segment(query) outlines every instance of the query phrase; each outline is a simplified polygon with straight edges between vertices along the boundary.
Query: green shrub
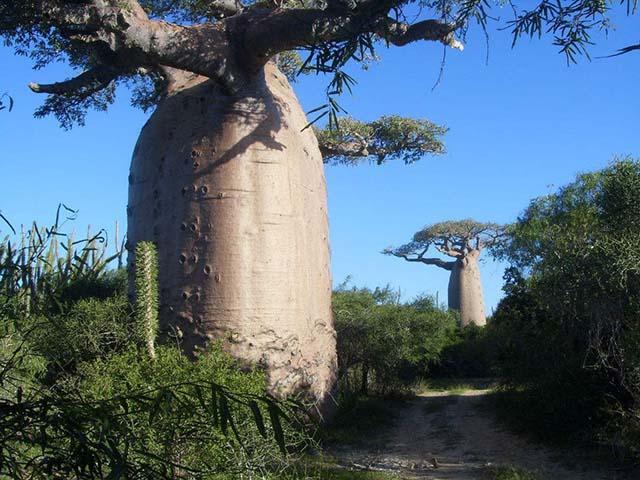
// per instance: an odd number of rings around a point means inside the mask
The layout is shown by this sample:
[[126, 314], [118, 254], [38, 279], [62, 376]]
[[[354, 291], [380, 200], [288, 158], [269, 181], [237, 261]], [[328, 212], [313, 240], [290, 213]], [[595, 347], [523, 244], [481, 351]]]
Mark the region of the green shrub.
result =
[[295, 453], [302, 453], [309, 441], [295, 420], [300, 411], [298, 405], [291, 402], [275, 401], [264, 394], [265, 376], [258, 371], [242, 372], [231, 358], [217, 346], [206, 352], [195, 362], [184, 357], [176, 347], [160, 347], [154, 361], [141, 349], [133, 349], [79, 365], [77, 372], [66, 382], [60, 381], [52, 388], [42, 388], [38, 391], [18, 393], [14, 398], [0, 398], [0, 407], [4, 413], [0, 423], [0, 449], [3, 461], [0, 465], [0, 478], [76, 478], [80, 479], [121, 478], [155, 479], [172, 478], [213, 479], [227, 473], [236, 478], [252, 478], [258, 475], [273, 476], [288, 469], [298, 456], [284, 453], [286, 448]]
[[519, 467], [510, 466], [506, 465], [507, 466], [497, 466], [487, 468], [485, 479], [489, 480], [538, 480], [539, 476], [532, 472]]
[[455, 337], [451, 340], [449, 345], [444, 347], [438, 360], [431, 368], [432, 375], [436, 377], [467, 378], [487, 378], [496, 376], [495, 357], [495, 346], [492, 337], [489, 333], [490, 327], [478, 327], [472, 324], [464, 327], [458, 327]]
[[60, 305], [65, 306], [71, 305], [81, 300], [91, 298], [101, 300], [116, 296], [126, 296], [127, 292], [127, 271], [123, 268], [115, 270], [108, 270], [93, 278], [81, 278], [71, 281], [67, 284], [61, 286], [58, 291], [57, 301], [51, 304], [49, 310], [54, 309], [54, 311], [60, 312]]
[[303, 405], [293, 400], [277, 400], [266, 394], [264, 372], [243, 369], [216, 344], [195, 359], [186, 357], [177, 346], [155, 347], [155, 323], [157, 316], [156, 268], [146, 269], [147, 276], [138, 275], [137, 316], [127, 300], [125, 270], [106, 271], [110, 259], [96, 246], [97, 238], [78, 251], [70, 239], [64, 255], [58, 256], [54, 230], [42, 233], [35, 227], [25, 239], [25, 247], [16, 251], [8, 242], [0, 244], [0, 412], [0, 478], [75, 478], [79, 479], [120, 478], [152, 479], [173, 478], [274, 478], [287, 471], [311, 441], [301, 421], [307, 420]]
[[388, 287], [383, 289], [338, 289], [333, 296], [333, 306], [336, 329], [338, 334], [337, 341], [340, 386], [343, 396], [356, 392], [385, 394], [404, 389], [421, 376], [426, 374], [430, 365], [438, 359], [442, 350], [454, 337], [456, 318], [454, 314], [442, 311], [435, 307], [432, 299], [423, 297], [411, 303], [400, 304], [396, 296]]
[[[150, 396], [157, 402], [157, 412], [152, 407], [130, 415], [131, 449], [144, 452], [139, 461], [150, 462], [150, 456], [167, 459], [186, 470], [200, 472], [201, 478], [221, 472], [231, 472], [248, 475], [276, 471], [286, 468], [288, 460], [281, 453], [272, 428], [266, 419], [270, 418], [270, 410], [255, 400], [264, 395], [266, 384], [264, 373], [256, 370], [242, 372], [235, 361], [217, 344], [201, 354], [196, 362], [187, 358], [175, 347], [162, 346], [156, 349], [156, 356], [153, 360], [139, 350], [130, 350], [80, 365], [78, 371], [80, 396], [89, 401], [128, 397], [133, 391]], [[246, 399], [229, 408], [230, 422], [224, 429], [212, 419], [210, 409], [212, 405], [212, 383], [236, 398]], [[307, 440], [301, 432], [285, 425], [284, 435], [287, 445], [303, 449]], [[260, 409], [265, 436], [255, 420], [256, 408]], [[246, 402], [254, 398], [253, 407]], [[218, 397], [218, 408], [223, 407]]]
[[505, 297], [498, 306], [488, 331], [498, 347], [497, 358], [506, 387], [519, 395], [506, 398], [519, 403], [511, 406], [537, 431], [547, 437], [579, 436], [609, 442], [611, 447], [636, 452], [640, 451], [640, 307], [640, 219], [638, 207], [640, 195], [640, 162], [628, 158], [617, 161], [602, 171], [579, 175], [575, 181], [553, 194], [535, 199], [511, 229], [511, 242], [501, 254], [514, 265], [506, 274]]
[[28, 323], [31, 327], [30, 342], [36, 351], [46, 359], [52, 373], [71, 372], [79, 362], [84, 362], [99, 358], [114, 352], [120, 351], [140, 343], [140, 338], [132, 317], [132, 310], [127, 299], [123, 294], [102, 300], [91, 298], [80, 300], [63, 313], [40, 316], [30, 319]]

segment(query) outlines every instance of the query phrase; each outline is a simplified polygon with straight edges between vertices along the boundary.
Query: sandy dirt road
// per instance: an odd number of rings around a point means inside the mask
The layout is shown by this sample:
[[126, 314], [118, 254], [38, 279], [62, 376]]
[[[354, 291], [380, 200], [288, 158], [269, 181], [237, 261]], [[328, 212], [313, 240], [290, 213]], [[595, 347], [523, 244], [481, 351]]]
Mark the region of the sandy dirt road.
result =
[[535, 472], [541, 480], [625, 480], [640, 479], [640, 474], [620, 471], [613, 467], [595, 466], [593, 462], [583, 460], [533, 444], [519, 436], [500, 428], [492, 417], [490, 409], [486, 407], [490, 390], [470, 390], [461, 392], [428, 392], [420, 394], [401, 407], [393, 426], [387, 431], [379, 431], [379, 437], [358, 447], [338, 447], [332, 453], [345, 468], [390, 472], [404, 479], [465, 480], [492, 478], [487, 474], [493, 466], [515, 466]]

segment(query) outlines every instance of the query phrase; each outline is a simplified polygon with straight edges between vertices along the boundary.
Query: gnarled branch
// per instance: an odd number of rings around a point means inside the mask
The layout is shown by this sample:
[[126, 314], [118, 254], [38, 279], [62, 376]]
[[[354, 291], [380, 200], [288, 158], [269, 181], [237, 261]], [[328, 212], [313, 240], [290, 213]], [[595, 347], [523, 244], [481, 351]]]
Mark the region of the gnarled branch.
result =
[[397, 21], [391, 18], [387, 18], [380, 21], [376, 29], [377, 34], [388, 42], [396, 46], [404, 46], [410, 43], [422, 40], [427, 41], [438, 41], [448, 46], [463, 51], [464, 45], [455, 38], [453, 34], [457, 27], [454, 23], [447, 23], [440, 20], [430, 19], [411, 24]]
[[117, 78], [124, 71], [108, 66], [100, 66], [85, 72], [72, 79], [60, 82], [49, 84], [30, 83], [28, 88], [37, 93], [44, 93], [58, 95], [71, 95], [88, 96], [106, 87], [109, 83]]
[[246, 31], [245, 44], [248, 51], [253, 53], [256, 59], [267, 59], [280, 52], [306, 47], [325, 42], [336, 42], [349, 39], [361, 34], [374, 33], [394, 45], [401, 46], [420, 40], [431, 41], [439, 41], [449, 46], [460, 49], [462, 44], [453, 38], [453, 32], [457, 27], [453, 24], [434, 19], [422, 21], [412, 25], [395, 21], [386, 16], [392, 4], [384, 2], [369, 2], [368, 8], [359, 8], [355, 11], [346, 13], [341, 10], [325, 9], [287, 9], [259, 12], [260, 16], [252, 21], [252, 28]]
[[429, 265], [434, 265], [444, 269], [450, 271], [454, 268], [456, 261], [445, 261], [441, 259], [435, 258], [414, 257], [410, 257], [405, 254], [401, 254], [391, 253], [395, 256], [403, 259], [409, 262], [418, 262]]

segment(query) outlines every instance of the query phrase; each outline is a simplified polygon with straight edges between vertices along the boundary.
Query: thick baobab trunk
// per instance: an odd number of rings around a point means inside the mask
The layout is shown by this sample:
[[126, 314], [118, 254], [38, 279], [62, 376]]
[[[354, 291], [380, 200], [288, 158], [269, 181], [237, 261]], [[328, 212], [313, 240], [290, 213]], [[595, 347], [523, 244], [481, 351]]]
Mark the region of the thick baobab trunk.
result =
[[214, 83], [197, 77], [176, 88], [158, 108], [143, 129], [134, 152], [130, 173], [128, 242], [131, 248], [140, 240], [152, 240], [158, 245], [161, 327], [166, 334], [177, 333], [185, 350], [196, 354], [210, 339], [223, 338], [234, 356], [266, 367], [271, 391], [278, 394], [306, 391], [325, 408], [334, 384], [336, 369], [335, 333], [332, 323], [326, 192], [322, 160], [312, 129], [302, 130], [308, 122], [286, 78], [270, 63], [254, 81], [233, 97], [223, 95]]
[[451, 273], [448, 288], [448, 308], [460, 311], [460, 320], [462, 326], [473, 324], [479, 326], [484, 326], [486, 321], [481, 280], [479, 266], [478, 262], [479, 252], [473, 251], [461, 259], [459, 259], [454, 263]]

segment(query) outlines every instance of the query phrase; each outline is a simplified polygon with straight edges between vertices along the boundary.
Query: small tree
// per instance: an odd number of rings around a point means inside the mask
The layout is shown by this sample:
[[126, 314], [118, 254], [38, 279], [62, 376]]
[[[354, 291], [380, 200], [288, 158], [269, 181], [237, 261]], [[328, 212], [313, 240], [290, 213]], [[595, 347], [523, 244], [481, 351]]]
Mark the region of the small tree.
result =
[[[451, 272], [448, 289], [448, 308], [460, 311], [460, 321], [463, 326], [474, 324], [480, 326], [485, 325], [486, 321], [480, 272], [478, 262], [482, 249], [493, 246], [503, 238], [505, 227], [492, 223], [483, 223], [469, 219], [464, 220], [440, 222], [426, 227], [414, 234], [413, 241], [400, 247], [386, 249], [383, 253], [402, 258], [410, 262], [418, 262], [429, 265], [434, 265]], [[424, 257], [432, 245], [437, 252], [454, 259], [449, 261], [434, 257]]]

